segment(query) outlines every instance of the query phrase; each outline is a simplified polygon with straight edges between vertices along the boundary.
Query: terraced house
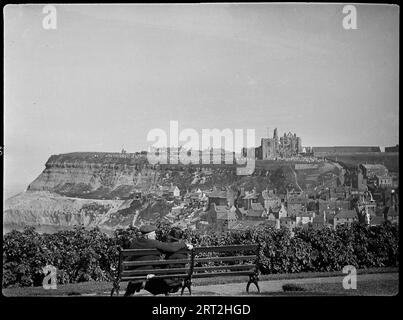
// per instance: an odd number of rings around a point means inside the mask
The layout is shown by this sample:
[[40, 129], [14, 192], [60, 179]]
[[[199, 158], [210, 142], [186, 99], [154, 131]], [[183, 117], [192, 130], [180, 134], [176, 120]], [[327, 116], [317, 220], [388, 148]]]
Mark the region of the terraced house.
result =
[[354, 210], [341, 210], [341, 211], [337, 213], [334, 217], [334, 228], [335, 228], [339, 225], [347, 224], [350, 225], [354, 222], [358, 221], [358, 217], [356, 211]]

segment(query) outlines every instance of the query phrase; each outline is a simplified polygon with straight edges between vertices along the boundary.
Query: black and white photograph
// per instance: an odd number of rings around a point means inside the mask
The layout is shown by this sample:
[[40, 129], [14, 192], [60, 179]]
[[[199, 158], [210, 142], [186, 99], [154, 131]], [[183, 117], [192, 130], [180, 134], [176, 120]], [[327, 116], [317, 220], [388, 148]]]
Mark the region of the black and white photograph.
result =
[[[3, 166], [2, 296], [7, 298], [31, 297], [100, 298], [109, 300], [150, 301], [159, 296], [166, 304], [154, 304], [148, 315], [202, 318], [207, 315], [254, 315], [251, 300], [283, 297], [394, 296], [399, 294], [399, 6], [394, 4], [338, 3], [226, 3], [82, 4], [9, 4], [3, 7], [4, 38], [3, 143], [0, 150]], [[176, 299], [192, 301], [195, 307], [168, 305]], [[219, 297], [214, 304], [196, 303], [207, 297]], [[227, 296], [242, 303], [221, 304]]]

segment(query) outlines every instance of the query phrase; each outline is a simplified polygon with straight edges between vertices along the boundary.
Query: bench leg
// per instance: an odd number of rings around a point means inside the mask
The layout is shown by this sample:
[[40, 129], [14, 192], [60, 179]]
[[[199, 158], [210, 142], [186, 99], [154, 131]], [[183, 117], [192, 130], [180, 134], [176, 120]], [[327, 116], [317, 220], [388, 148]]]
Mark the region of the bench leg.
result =
[[250, 278], [247, 284], [246, 289], [247, 293], [249, 293], [249, 288], [252, 283], [255, 284], [256, 287], [258, 291], [258, 293], [260, 293], [260, 289], [258, 283], [258, 275], [256, 274], [252, 274], [254, 275], [250, 275]]
[[250, 284], [253, 284], [251, 283], [255, 284], [256, 287], [258, 291], [258, 293], [260, 293], [260, 289], [257, 281], [252, 281], [254, 282], [249, 281], [247, 284], [246, 290], [249, 294], [249, 290]]
[[113, 296], [114, 292], [116, 292], [116, 295], [119, 296], [119, 293], [120, 287], [119, 283], [114, 282], [116, 283], [113, 284], [113, 288], [112, 288], [110, 296]]
[[181, 290], [181, 295], [182, 297], [185, 288], [188, 288], [189, 294], [190, 296], [191, 294], [191, 280], [187, 280], [189, 279], [185, 280]]

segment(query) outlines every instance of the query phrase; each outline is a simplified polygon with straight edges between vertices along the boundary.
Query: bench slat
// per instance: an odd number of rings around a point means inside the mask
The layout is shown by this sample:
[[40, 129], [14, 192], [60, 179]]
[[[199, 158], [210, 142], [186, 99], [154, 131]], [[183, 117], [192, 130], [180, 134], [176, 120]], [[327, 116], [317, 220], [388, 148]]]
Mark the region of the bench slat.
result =
[[[122, 249], [121, 252], [122, 256], [126, 257], [129, 256], [137, 256], [156, 255], [160, 255], [163, 253], [157, 249]], [[177, 251], [174, 253], [183, 253], [185, 254], [190, 253], [190, 250], [188, 250], [184, 248]]]
[[[190, 263], [190, 258], [187, 259], [183, 259], [163, 260], [152, 260], [130, 261], [123, 261], [122, 264], [124, 266], [132, 266], [155, 265], [163, 265], [183, 263]], [[226, 261], [255, 260], [257, 255], [248, 255], [246, 256], [241, 256], [211, 257], [195, 258], [195, 263], [204, 262], [217, 262]]]
[[250, 270], [254, 269], [253, 270], [257, 267], [253, 264], [236, 264], [238, 265], [234, 265], [216, 266], [196, 267], [194, 267], [193, 271], [199, 271], [218, 270], [230, 270], [235, 269]]
[[154, 265], [160, 265], [175, 264], [186, 263], [190, 263], [190, 259], [173, 259], [171, 260], [151, 260], [145, 261], [147, 260], [137, 261], [124, 261], [122, 265], [124, 266], [122, 267], [131, 266], [135, 266]]
[[196, 258], [194, 259], [195, 263], [202, 262], [213, 262], [230, 261], [249, 260], [254, 260], [256, 259], [256, 255], [248, 255], [244, 256], [239, 256], [221, 257], [210, 257]]
[[258, 244], [252, 244], [248, 245], [238, 245], [218, 246], [217, 246], [195, 247], [194, 250], [195, 254], [201, 253], [204, 252], [223, 252], [244, 251], [250, 251], [257, 250], [258, 246]]
[[[155, 279], [173, 278], [187, 278], [189, 275], [186, 273], [183, 273], [179, 274], [161, 275], [157, 275], [152, 279], [157, 278]], [[127, 281], [141, 280], [145, 280], [146, 278], [145, 274], [144, 276], [129, 276], [123, 277], [119, 280], [122, 282]]]
[[154, 275], [164, 274], [168, 274], [185, 272], [189, 272], [189, 268], [171, 268], [167, 269], [153, 269], [133, 270], [126, 270], [121, 272], [122, 276], [139, 275], [156, 274]]
[[194, 274], [193, 273], [192, 278], [202, 278], [218, 276], [222, 276], [241, 275], [248, 275], [253, 274], [253, 271], [241, 271], [237, 272], [233, 271], [235, 272], [218, 272], [200, 273]]
[[120, 251], [123, 257], [132, 256], [138, 256], [157, 255], [161, 255], [161, 252], [156, 249], [125, 249]]

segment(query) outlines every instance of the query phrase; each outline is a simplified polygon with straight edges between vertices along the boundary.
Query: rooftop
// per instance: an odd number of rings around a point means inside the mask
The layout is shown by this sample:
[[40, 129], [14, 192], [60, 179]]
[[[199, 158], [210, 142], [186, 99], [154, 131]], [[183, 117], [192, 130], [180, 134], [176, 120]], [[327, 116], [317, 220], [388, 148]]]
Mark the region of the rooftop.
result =
[[353, 218], [357, 218], [357, 215], [355, 210], [342, 210], [334, 216], [336, 217], [334, 218], [346, 218], [350, 219]]
[[235, 207], [230, 208], [226, 206], [222, 206], [216, 205], [214, 203], [214, 207], [217, 214], [217, 219], [224, 219], [224, 220], [228, 219], [230, 220], [237, 219], [237, 217]]
[[370, 222], [371, 225], [378, 225], [383, 223], [384, 221], [385, 223], [385, 219], [381, 216], [373, 216]]
[[236, 230], [245, 230], [249, 228], [252, 228], [264, 223], [263, 221], [259, 221], [241, 220], [243, 221], [239, 221], [232, 225], [231, 229]]
[[269, 193], [267, 190], [263, 190], [261, 196], [262, 194], [263, 199], [266, 200], [275, 199], [279, 199], [279, 197], [273, 193]]
[[378, 171], [378, 169], [387, 170], [387, 169], [384, 165], [380, 164], [362, 164], [363, 167], [368, 170], [373, 170], [377, 169]]
[[298, 212], [296, 215], [296, 216], [301, 217], [309, 217], [309, 218], [313, 217], [313, 214], [308, 212]]
[[389, 207], [388, 211], [387, 216], [391, 216], [394, 217], [399, 216], [399, 215], [398, 211], [395, 210], [393, 206], [391, 207]]
[[251, 203], [251, 206], [252, 210], [259, 211], [263, 211], [264, 209], [264, 208], [261, 203]]
[[247, 194], [242, 198], [245, 199], [257, 199], [258, 197], [259, 196], [255, 193], [249, 193], [251, 194]]
[[216, 190], [218, 191], [213, 191], [209, 193], [207, 193], [207, 196], [210, 198], [225, 198], [226, 200], [227, 196], [227, 192], [226, 191], [222, 191]]

